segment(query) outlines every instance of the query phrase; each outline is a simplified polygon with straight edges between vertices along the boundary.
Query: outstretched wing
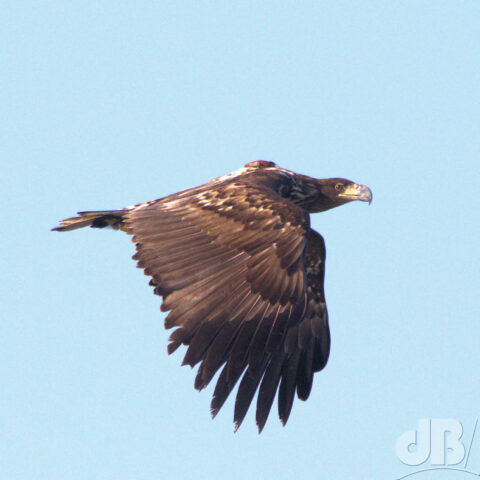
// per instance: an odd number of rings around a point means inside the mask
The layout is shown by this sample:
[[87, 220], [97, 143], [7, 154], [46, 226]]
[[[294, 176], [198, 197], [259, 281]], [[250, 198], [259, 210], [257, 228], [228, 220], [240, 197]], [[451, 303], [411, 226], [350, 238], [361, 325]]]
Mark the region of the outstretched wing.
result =
[[[307, 311], [307, 291], [304, 255], [309, 227], [309, 217], [303, 210], [284, 200], [272, 191], [257, 185], [249, 185], [233, 181], [211, 189], [172, 196], [134, 208], [125, 215], [125, 230], [133, 235], [137, 248], [138, 265], [151, 277], [155, 292], [163, 297], [162, 311], [170, 311], [165, 321], [166, 328], [178, 327], [170, 336], [169, 353], [175, 351], [180, 344], [189, 345], [183, 363], [194, 366], [201, 362], [195, 382], [197, 390], [205, 387], [220, 367], [226, 364], [223, 376], [229, 386], [233, 386], [248, 366], [248, 378], [253, 376], [252, 395], [270, 361], [270, 356], [281, 350], [288, 328], [299, 324]], [[238, 394], [242, 406], [246, 388], [241, 386]]]

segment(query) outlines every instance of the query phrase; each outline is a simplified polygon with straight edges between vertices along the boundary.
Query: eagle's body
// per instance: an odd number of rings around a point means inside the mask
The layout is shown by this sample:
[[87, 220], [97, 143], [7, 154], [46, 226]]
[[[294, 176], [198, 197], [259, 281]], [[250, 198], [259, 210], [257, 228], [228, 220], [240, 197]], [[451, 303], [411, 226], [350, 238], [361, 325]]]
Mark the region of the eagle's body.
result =
[[329, 357], [330, 338], [324, 292], [325, 246], [322, 236], [310, 228], [309, 214], [330, 209], [353, 200], [371, 201], [371, 190], [343, 179], [316, 180], [281, 168], [270, 162], [258, 161], [247, 164], [240, 170], [197, 187], [153, 201], [114, 211], [80, 212], [80, 216], [64, 220], [53, 230], [66, 231], [86, 226], [119, 228], [132, 235], [138, 249], [134, 258], [149, 276], [157, 294], [163, 297], [162, 311], [170, 311], [165, 320], [166, 328], [179, 327], [170, 335], [169, 354], [183, 344], [189, 346], [182, 364], [200, 365], [194, 388], [203, 389], [222, 366], [210, 408], [215, 416], [240, 378], [234, 413], [236, 428], [241, 424], [259, 384], [256, 419], [260, 432], [264, 426], [279, 385], [278, 403], [280, 420], [285, 424], [289, 417], [295, 392], [300, 399], [306, 400], [310, 393], [314, 374], [325, 366]]

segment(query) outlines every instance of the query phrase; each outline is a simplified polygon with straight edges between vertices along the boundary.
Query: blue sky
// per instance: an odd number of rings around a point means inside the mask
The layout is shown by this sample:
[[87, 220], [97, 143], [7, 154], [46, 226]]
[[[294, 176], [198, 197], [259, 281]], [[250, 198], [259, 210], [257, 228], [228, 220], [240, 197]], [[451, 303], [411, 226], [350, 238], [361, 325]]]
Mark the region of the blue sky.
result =
[[[0, 15], [1, 188], [2, 192], [0, 366], [0, 478], [11, 479], [113, 479], [117, 480], [249, 478], [396, 478], [414, 471], [395, 456], [395, 440], [423, 418], [454, 418], [463, 422], [467, 444], [479, 413], [479, 234], [480, 2], [436, 1], [199, 2], [3, 2]], [[198, 394], [193, 388], [194, 372], [181, 365], [182, 351], [167, 357], [163, 315], [143, 273], [130, 260], [135, 246], [121, 232], [85, 230], [62, 235], [48, 231], [60, 220], [80, 210], [117, 208], [160, 197], [202, 183], [258, 158], [275, 161], [281, 166], [316, 177], [342, 176], [370, 186], [374, 195], [373, 205], [353, 204], [312, 217], [312, 225], [325, 236], [327, 247], [326, 291], [332, 334], [332, 351], [326, 370], [317, 375], [309, 402], [296, 401], [287, 427], [280, 426], [274, 406], [263, 434], [258, 436], [251, 410], [240, 430], [233, 435], [233, 401], [229, 401], [213, 422], [208, 415], [212, 386]], [[480, 472], [480, 438], [474, 439], [468, 467]], [[462, 474], [446, 471], [418, 474], [418, 478], [459, 478]]]

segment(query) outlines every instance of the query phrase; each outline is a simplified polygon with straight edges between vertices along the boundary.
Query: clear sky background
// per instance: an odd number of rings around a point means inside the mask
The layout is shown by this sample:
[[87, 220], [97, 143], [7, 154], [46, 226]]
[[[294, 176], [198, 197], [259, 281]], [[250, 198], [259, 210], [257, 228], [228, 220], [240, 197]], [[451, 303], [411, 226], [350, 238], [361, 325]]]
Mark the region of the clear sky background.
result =
[[[2, 2], [0, 20], [0, 153], [1, 168], [0, 479], [101, 480], [292, 478], [394, 478], [412, 471], [395, 456], [396, 437], [417, 427], [418, 418], [455, 418], [463, 421], [467, 443], [480, 410], [479, 341], [480, 1], [360, 1], [293, 2], [159, 1]], [[280, 426], [275, 405], [263, 434], [258, 436], [252, 408], [240, 430], [234, 435], [232, 398], [213, 422], [208, 415], [212, 386], [198, 394], [193, 388], [195, 372], [180, 366], [184, 348], [167, 357], [163, 316], [146, 278], [130, 258], [135, 245], [121, 232], [89, 230], [60, 234], [48, 230], [78, 210], [110, 209], [158, 198], [236, 169], [252, 159], [269, 159], [284, 167], [316, 177], [342, 176], [372, 187], [373, 205], [352, 204], [312, 217], [313, 226], [324, 235], [327, 245], [326, 292], [331, 321], [332, 347], [328, 368], [316, 376], [309, 402], [296, 401], [287, 427]], [[473, 443], [468, 467], [480, 472], [480, 440]], [[463, 474], [444, 472], [422, 478], [458, 478]]]

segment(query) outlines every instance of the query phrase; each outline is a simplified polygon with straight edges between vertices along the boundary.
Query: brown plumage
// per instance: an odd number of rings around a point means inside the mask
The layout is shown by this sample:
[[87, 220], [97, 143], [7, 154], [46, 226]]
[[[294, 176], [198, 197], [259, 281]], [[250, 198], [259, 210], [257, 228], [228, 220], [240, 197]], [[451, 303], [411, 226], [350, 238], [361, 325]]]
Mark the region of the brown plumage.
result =
[[233, 173], [194, 188], [153, 201], [115, 211], [79, 212], [80, 216], [64, 220], [53, 230], [66, 231], [87, 226], [98, 228], [109, 227], [123, 230], [132, 235], [137, 249], [134, 259], [150, 278], [155, 293], [163, 297], [161, 311], [169, 312], [165, 320], [165, 328], [175, 328], [170, 337], [169, 354], [183, 344], [188, 347], [183, 362], [191, 366], [199, 365], [194, 388], [203, 389], [221, 368], [211, 403], [212, 416], [216, 415], [235, 386], [239, 382], [234, 411], [235, 429], [240, 426], [258, 389], [256, 420], [260, 432], [264, 427], [277, 391], [279, 416], [284, 425], [288, 420], [295, 394], [304, 401], [310, 394], [314, 373], [324, 368], [329, 357], [330, 337], [324, 292], [325, 246], [322, 236], [310, 228], [309, 213], [321, 212], [354, 200], [371, 201], [371, 190], [342, 178], [318, 180], [283, 169], [271, 162], [255, 161]]

